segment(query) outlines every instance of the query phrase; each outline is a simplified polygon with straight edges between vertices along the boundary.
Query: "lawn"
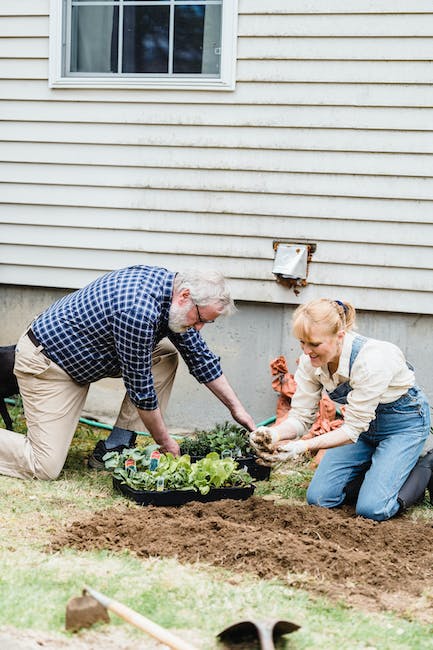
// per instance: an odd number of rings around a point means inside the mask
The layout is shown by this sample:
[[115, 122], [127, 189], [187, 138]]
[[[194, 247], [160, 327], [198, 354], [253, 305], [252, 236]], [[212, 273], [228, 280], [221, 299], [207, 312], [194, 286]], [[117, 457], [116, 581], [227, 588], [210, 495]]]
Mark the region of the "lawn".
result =
[[[16, 648], [132, 649], [161, 647], [154, 639], [112, 614], [110, 623], [72, 634], [64, 630], [66, 605], [71, 597], [79, 596], [86, 584], [123, 603], [193, 644], [199, 650], [215, 650], [221, 647], [215, 636], [228, 625], [239, 620], [285, 619], [300, 625], [300, 629], [284, 638], [278, 647], [296, 649], [421, 649], [433, 648], [433, 584], [426, 546], [429, 533], [433, 533], [433, 508], [426, 504], [416, 507], [397, 522], [380, 524], [326, 511], [318, 513], [305, 504], [305, 490], [312, 472], [305, 463], [272, 473], [270, 481], [258, 483], [253, 501], [235, 505], [212, 504], [176, 509], [174, 528], [163, 508], [153, 509], [138, 506], [113, 491], [110, 473], [89, 471], [85, 462], [96, 441], [107, 432], [87, 425], [79, 425], [63, 472], [56, 482], [22, 481], [0, 476], [0, 642], [14, 638]], [[408, 572], [400, 578], [385, 566], [387, 551], [392, 559], [395, 545], [400, 549], [398, 571]], [[421, 531], [425, 535], [418, 546], [421, 571], [417, 577], [417, 555], [409, 547], [410, 537]], [[349, 566], [354, 557], [358, 563], [350, 575], [346, 571], [344, 579], [334, 576], [333, 567]], [[18, 406], [12, 409], [16, 429], [24, 433], [26, 426]], [[245, 514], [255, 503], [253, 519], [234, 522], [227, 513]], [[410, 593], [405, 582], [418, 577], [426, 585]], [[353, 539], [358, 536], [357, 547], [345, 548], [344, 539]], [[379, 589], [387, 577], [392, 578], [391, 591]], [[370, 566], [378, 580], [365, 581]]]

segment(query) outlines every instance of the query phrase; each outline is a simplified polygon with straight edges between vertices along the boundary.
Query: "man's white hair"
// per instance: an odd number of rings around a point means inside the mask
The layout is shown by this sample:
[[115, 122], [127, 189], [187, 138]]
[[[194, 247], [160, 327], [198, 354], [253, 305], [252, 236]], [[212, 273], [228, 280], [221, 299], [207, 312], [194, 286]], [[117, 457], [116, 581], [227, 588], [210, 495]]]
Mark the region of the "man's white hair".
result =
[[176, 274], [174, 282], [174, 288], [177, 293], [184, 289], [189, 289], [191, 298], [196, 305], [201, 306], [215, 305], [223, 316], [229, 316], [235, 312], [236, 308], [230, 294], [230, 290], [224, 276], [219, 272], [215, 270], [208, 270], [190, 269]]

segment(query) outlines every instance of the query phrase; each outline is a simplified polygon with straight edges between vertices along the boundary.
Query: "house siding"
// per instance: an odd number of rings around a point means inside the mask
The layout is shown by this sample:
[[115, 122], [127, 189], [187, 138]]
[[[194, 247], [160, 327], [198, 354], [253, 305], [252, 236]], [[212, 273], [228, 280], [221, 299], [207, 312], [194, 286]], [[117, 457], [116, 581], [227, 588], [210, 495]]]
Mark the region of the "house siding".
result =
[[[44, 287], [77, 288], [111, 268], [137, 263], [157, 264], [180, 270], [190, 266], [221, 269], [230, 280], [235, 298], [253, 302], [295, 304], [320, 295], [337, 295], [364, 310], [433, 314], [433, 83], [433, 5], [427, 1], [307, 0], [239, 0], [237, 83], [235, 92], [138, 89], [51, 89], [48, 85], [49, 3], [45, 0], [3, 0], [0, 10], [0, 182], [0, 283]], [[318, 245], [309, 268], [308, 285], [297, 294], [276, 282], [272, 273], [274, 240], [308, 241]]]

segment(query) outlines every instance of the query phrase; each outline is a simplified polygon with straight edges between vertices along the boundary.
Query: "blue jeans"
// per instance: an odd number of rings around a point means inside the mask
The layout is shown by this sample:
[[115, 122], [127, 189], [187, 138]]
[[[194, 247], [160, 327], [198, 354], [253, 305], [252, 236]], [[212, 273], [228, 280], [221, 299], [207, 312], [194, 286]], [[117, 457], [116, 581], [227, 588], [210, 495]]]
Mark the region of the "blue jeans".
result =
[[376, 411], [376, 418], [372, 421], [368, 430], [360, 435], [356, 443], [334, 448], [327, 450], [314, 475], [307, 492], [307, 500], [309, 504], [330, 508], [341, 505], [345, 496], [345, 486], [369, 466], [361, 487], [356, 505], [356, 514], [382, 522], [398, 513], [399, 505], [397, 498], [399, 491], [417, 461], [430, 429], [430, 418], [429, 405], [423, 392], [417, 387], [413, 387], [399, 399], [389, 404], [379, 405]]

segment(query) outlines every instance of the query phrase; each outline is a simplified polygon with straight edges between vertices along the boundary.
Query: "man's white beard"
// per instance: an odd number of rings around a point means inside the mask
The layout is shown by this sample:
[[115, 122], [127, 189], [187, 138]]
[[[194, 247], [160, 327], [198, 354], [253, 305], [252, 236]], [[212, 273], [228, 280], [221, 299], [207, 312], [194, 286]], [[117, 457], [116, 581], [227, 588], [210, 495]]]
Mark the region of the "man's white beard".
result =
[[168, 325], [170, 330], [176, 333], [184, 333], [193, 326], [185, 324], [185, 319], [186, 315], [191, 309], [191, 305], [180, 306], [172, 304], [170, 308], [169, 313]]

